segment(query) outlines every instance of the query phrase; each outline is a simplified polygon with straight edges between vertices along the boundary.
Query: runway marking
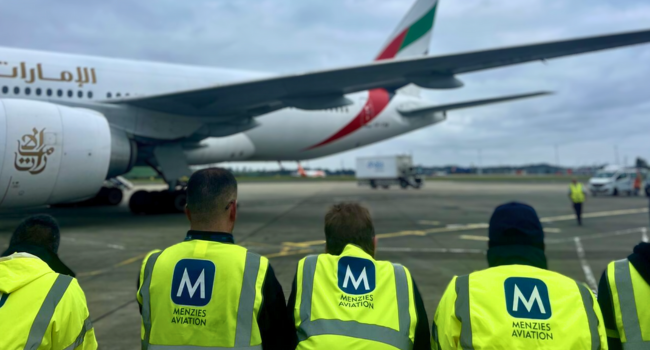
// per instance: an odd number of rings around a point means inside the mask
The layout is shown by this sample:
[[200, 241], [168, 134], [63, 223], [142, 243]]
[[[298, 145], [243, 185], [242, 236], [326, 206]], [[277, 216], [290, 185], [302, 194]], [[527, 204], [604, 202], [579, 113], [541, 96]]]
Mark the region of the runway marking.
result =
[[437, 253], [444, 253], [467, 254], [485, 254], [485, 250], [479, 249], [474, 249], [452, 248], [421, 248], [399, 247], [391, 247], [383, 248], [379, 247], [377, 251], [392, 252], [414, 252]]
[[150, 252], [147, 252], [122, 261], [104, 269], [97, 270], [86, 272], [84, 272], [77, 274], [77, 277], [90, 277], [100, 275], [111, 271], [117, 268], [128, 265], [143, 259]]
[[[588, 213], [583, 213], [582, 218], [589, 218], [604, 217], [624, 215], [647, 213], [649, 208], [645, 207], [644, 208], [632, 209], [618, 210], [598, 212]], [[575, 220], [575, 215], [561, 215], [563, 216], [548, 217], [539, 219], [542, 222], [550, 222], [571, 220]]]
[[642, 231], [642, 241], [647, 243], [648, 242], [650, 241], [647, 233], [647, 229], [644, 227]]
[[104, 243], [96, 241], [87, 240], [68, 237], [62, 237], [62, 240], [69, 241], [81, 244], [93, 245], [98, 246], [102, 246], [114, 249], [120, 250], [124, 250], [125, 248], [123, 245]]
[[[489, 223], [474, 223], [472, 224], [451, 224], [444, 227], [421, 230], [408, 230], [389, 233], [377, 234], [377, 239], [381, 239], [408, 236], [425, 236], [429, 234], [440, 233], [445, 233], [465, 231], [480, 229], [484, 229], [489, 227]], [[618, 210], [598, 212], [585, 213], [581, 216], [584, 218], [591, 218], [615, 216], [648, 213], [648, 207], [643, 208]], [[312, 250], [305, 249], [312, 247], [325, 244], [325, 240], [314, 240], [302, 242], [283, 242], [282, 246], [289, 247], [299, 248], [303, 251], [311, 252]], [[575, 220], [575, 215], [563, 215], [559, 216], [541, 218], [540, 221], [547, 223], [560, 221]], [[266, 256], [272, 258], [301, 254], [301, 253], [283, 249], [281, 252], [270, 254]], [[556, 233], [555, 229], [550, 228], [549, 233]], [[637, 232], [641, 229], [636, 228], [633, 232]], [[552, 239], [546, 241], [551, 244]], [[558, 234], [561, 229], [557, 229]], [[574, 239], [570, 237], [570, 242]], [[565, 242], [563, 240], [556, 242]]]
[[418, 221], [418, 224], [423, 225], [431, 225], [435, 226], [440, 225], [440, 222], [438, 221], [425, 220], [422, 220]]
[[546, 233], [560, 233], [561, 231], [561, 229], [559, 228], [543, 228], [543, 231]]
[[585, 252], [581, 242], [580, 237], [574, 237], [576, 248], [577, 254], [581, 264], [584, 273], [588, 283], [592, 290], [597, 290], [597, 283], [592, 270], [586, 258]]
[[593, 234], [586, 236], [579, 236], [570, 237], [559, 239], [545, 239], [546, 244], [554, 244], [565, 243], [569, 242], [574, 241], [576, 237], [578, 237], [582, 240], [588, 240], [592, 239], [612, 237], [634, 233], [641, 232], [646, 228], [644, 227], [640, 227], [636, 228], [628, 229], [611, 232], [597, 234]]
[[485, 241], [489, 241], [489, 238], [486, 236], [468, 235], [462, 235], [461, 234], [460, 239], [469, 240]]

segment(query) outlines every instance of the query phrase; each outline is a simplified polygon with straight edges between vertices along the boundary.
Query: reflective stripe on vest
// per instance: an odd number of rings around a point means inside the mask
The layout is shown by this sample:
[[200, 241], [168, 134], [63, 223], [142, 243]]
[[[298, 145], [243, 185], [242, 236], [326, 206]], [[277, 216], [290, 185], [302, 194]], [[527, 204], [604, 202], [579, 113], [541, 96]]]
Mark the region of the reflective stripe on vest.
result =
[[637, 305], [635, 298], [629, 263], [628, 259], [619, 260], [614, 263], [615, 282], [618, 295], [618, 303], [621, 311], [621, 315], [626, 341], [623, 345], [624, 350], [635, 349], [647, 349], [648, 343], [643, 341], [636, 305]]
[[[457, 296], [455, 306], [456, 317], [461, 323], [460, 344], [462, 349], [474, 349], [473, 345], [471, 323], [470, 300], [469, 275], [457, 276], [455, 288]], [[591, 337], [591, 349], [596, 350], [600, 349], [600, 336], [598, 332], [598, 319], [593, 308], [593, 299], [587, 287], [576, 282], [580, 292], [583, 301], [583, 305], [587, 316]]]
[[262, 345], [254, 346], [250, 346], [253, 323], [254, 307], [257, 291], [256, 286], [261, 260], [261, 256], [247, 252], [241, 291], [240, 295], [236, 329], [235, 343], [233, 348], [221, 347], [187, 346], [179, 345], [156, 345], [150, 344], [151, 328], [151, 303], [150, 288], [152, 275], [155, 263], [162, 252], [152, 253], [147, 261], [144, 272], [144, 278], [140, 291], [142, 299], [142, 317], [145, 331], [145, 335], [142, 341], [142, 349], [149, 350], [206, 350], [239, 349], [245, 350], [254, 349], [261, 349]]
[[65, 275], [59, 275], [53, 284], [44, 300], [42, 305], [35, 318], [33, 323], [24, 349], [29, 350], [36, 350], [41, 344], [56, 308], [58, 304], [63, 297], [69, 285], [72, 281], [72, 277]]
[[67, 350], [72, 350], [83, 344], [87, 332], [91, 330], [93, 328], [92, 323], [89, 317], [84, 321], [84, 323], [81, 330], [74, 343], [64, 349]]
[[361, 323], [354, 321], [331, 320], [327, 319], [311, 320], [311, 312], [314, 278], [318, 257], [313, 255], [305, 258], [303, 265], [302, 288], [300, 311], [301, 323], [298, 330], [298, 341], [301, 342], [313, 336], [324, 335], [337, 335], [379, 342], [404, 350], [412, 349], [413, 344], [409, 337], [410, 332], [409, 293], [407, 277], [403, 266], [393, 264], [395, 277], [399, 324], [399, 331], [382, 326]]

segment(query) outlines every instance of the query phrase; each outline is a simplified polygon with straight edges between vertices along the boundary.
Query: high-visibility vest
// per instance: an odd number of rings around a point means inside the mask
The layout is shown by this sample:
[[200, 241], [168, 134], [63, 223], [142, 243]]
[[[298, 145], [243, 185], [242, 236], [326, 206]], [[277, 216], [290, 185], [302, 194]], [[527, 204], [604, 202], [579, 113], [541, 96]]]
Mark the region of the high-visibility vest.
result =
[[607, 279], [612, 299], [617, 329], [612, 335], [612, 330], [607, 330], [609, 336], [621, 339], [624, 350], [650, 349], [650, 286], [627, 259], [617, 261], [611, 262], [607, 268]]
[[517, 265], [507, 265], [492, 268], [453, 278], [441, 300], [434, 318], [437, 329], [437, 341], [441, 349], [601, 349], [607, 346], [606, 335], [600, 308], [593, 294], [586, 286], [560, 274], [531, 266]]
[[324, 254], [309, 256], [299, 261], [296, 280], [296, 302], [294, 312], [295, 325], [299, 343], [296, 349], [412, 349], [417, 321], [411, 276], [408, 269], [400, 265], [384, 261], [377, 261], [357, 246], [348, 245], [339, 256]]
[[571, 198], [574, 203], [581, 203], [585, 201], [585, 198], [582, 185], [581, 183], [576, 183], [575, 185], [570, 183]]
[[[69, 349], [98, 349], [84, 294], [76, 279], [69, 276], [56, 273], [44, 262], [35, 256], [24, 253], [18, 253], [0, 259], [0, 349], [54, 349], [58, 350]], [[8, 292], [8, 284], [3, 278], [13, 278], [15, 282], [22, 279], [28, 282]]]
[[156, 350], [161, 349], [208, 349], [221, 348], [244, 349], [261, 349], [262, 340], [257, 322], [257, 317], [262, 301], [262, 287], [268, 266], [268, 260], [237, 245], [201, 240], [190, 240], [172, 246], [162, 251], [152, 251], [143, 262], [140, 275], [140, 286], [137, 297], [142, 306], [142, 349]]

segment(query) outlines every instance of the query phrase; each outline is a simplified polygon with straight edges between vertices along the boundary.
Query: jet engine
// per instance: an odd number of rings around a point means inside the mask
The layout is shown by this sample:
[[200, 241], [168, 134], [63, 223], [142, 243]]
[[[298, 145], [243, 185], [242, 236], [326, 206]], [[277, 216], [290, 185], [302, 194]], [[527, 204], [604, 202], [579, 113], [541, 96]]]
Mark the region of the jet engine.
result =
[[0, 208], [34, 206], [82, 200], [95, 196], [103, 186], [104, 180], [127, 172], [131, 169], [136, 159], [137, 148], [134, 141], [130, 140], [124, 131], [111, 128], [103, 115], [92, 110], [67, 107], [50, 103], [24, 100], [0, 99]]

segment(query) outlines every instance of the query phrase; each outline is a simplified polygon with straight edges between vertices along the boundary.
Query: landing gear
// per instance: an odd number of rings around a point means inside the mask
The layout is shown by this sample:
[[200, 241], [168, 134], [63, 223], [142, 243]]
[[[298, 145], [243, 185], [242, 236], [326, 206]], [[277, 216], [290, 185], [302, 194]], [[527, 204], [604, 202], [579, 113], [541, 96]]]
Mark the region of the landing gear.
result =
[[152, 192], [141, 190], [134, 193], [129, 202], [129, 207], [133, 214], [151, 214], [174, 213], [180, 213], [184, 211], [186, 200], [186, 192], [184, 188], [183, 189], [172, 191], [162, 191]]

